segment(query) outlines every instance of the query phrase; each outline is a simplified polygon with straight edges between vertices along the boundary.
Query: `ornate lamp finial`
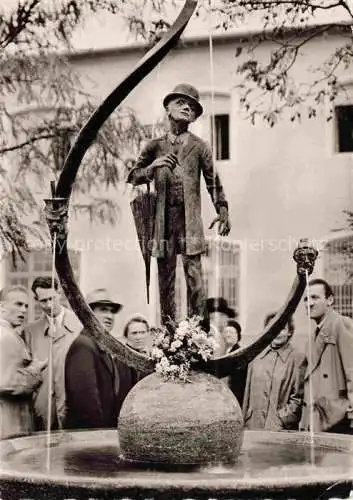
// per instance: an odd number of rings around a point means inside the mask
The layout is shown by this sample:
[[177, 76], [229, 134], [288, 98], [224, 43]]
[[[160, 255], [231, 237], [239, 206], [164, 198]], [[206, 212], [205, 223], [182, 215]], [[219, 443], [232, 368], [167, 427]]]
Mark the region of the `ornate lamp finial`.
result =
[[45, 199], [45, 207], [44, 211], [45, 215], [49, 228], [52, 242], [54, 238], [54, 234], [56, 235], [56, 239], [59, 241], [67, 240], [68, 232], [68, 198], [51, 198], [49, 199]]
[[307, 238], [303, 238], [299, 240], [298, 245], [293, 254], [293, 258], [297, 264], [297, 271], [298, 275], [305, 275], [307, 271], [309, 275], [312, 274], [317, 256], [318, 256], [318, 250], [312, 246]]
[[69, 199], [61, 197], [56, 197], [55, 192], [55, 182], [51, 181], [50, 183], [52, 198], [44, 199], [45, 205], [44, 213], [48, 224], [52, 242], [54, 241], [54, 234], [57, 241], [66, 241], [68, 234], [68, 213]]

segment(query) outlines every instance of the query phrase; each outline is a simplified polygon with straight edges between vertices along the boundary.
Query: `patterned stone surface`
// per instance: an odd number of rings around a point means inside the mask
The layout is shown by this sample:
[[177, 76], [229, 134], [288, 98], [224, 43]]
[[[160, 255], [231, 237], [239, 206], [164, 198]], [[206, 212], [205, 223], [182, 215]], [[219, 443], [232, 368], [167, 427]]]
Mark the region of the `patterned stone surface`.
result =
[[139, 382], [131, 391], [125, 401], [120, 414], [118, 427], [121, 450], [125, 459], [140, 462], [148, 462], [170, 464], [198, 464], [213, 463], [222, 464], [235, 463], [240, 451], [243, 439], [243, 419], [239, 404], [224, 382], [208, 374], [192, 372], [189, 383], [166, 381], [156, 374], [150, 375]]

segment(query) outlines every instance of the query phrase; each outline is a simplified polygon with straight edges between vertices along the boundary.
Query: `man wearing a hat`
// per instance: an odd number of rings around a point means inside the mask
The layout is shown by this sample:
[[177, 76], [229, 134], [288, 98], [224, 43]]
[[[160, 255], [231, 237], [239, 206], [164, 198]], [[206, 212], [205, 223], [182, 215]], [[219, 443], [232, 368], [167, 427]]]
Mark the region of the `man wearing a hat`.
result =
[[[105, 428], [116, 427], [118, 415], [122, 404], [120, 400], [119, 377], [115, 361], [109, 354], [101, 350], [95, 341], [83, 329], [79, 335], [72, 344], [67, 354], [65, 367], [66, 405], [66, 415], [64, 427], [68, 429], [74, 429]], [[98, 289], [87, 295], [87, 301], [97, 318], [103, 325], [107, 331], [111, 332], [114, 326], [115, 315], [119, 312], [122, 306], [107, 289]]]
[[205, 241], [201, 213], [200, 176], [202, 171], [210, 197], [218, 214], [210, 227], [219, 222], [218, 233], [226, 236], [230, 230], [230, 223], [228, 215], [228, 206], [220, 179], [214, 167], [211, 149], [203, 140], [188, 131], [189, 124], [195, 121], [203, 112], [197, 89], [188, 84], [180, 84], [164, 97], [163, 103], [169, 122], [169, 131], [164, 135], [147, 143], [140, 155], [135, 166], [129, 173], [127, 181], [134, 186], [154, 182], [157, 197], [154, 218], [154, 227], [153, 240], [151, 244], [152, 256], [157, 257], [162, 323], [175, 318], [175, 274], [177, 253], [182, 255], [188, 295], [188, 315], [198, 314], [204, 316], [205, 300], [202, 283], [201, 255], [205, 250]]
[[121, 310], [122, 306], [111, 293], [107, 290], [102, 288], [103, 289], [97, 289], [90, 293], [87, 297], [87, 302], [97, 317], [109, 333], [113, 330], [115, 318], [115, 315]]

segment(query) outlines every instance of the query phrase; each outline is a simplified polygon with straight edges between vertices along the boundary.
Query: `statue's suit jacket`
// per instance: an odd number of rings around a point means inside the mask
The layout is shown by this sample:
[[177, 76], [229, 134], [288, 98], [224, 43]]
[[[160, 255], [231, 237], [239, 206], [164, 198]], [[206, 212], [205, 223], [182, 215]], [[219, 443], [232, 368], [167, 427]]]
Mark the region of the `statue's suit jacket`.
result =
[[328, 314], [315, 340], [312, 341], [311, 360], [307, 355], [305, 359], [303, 388], [304, 392], [304, 403], [300, 428], [308, 431], [310, 418], [310, 380], [312, 385], [314, 409], [314, 430], [319, 431], [328, 430], [344, 418], [349, 405], [353, 407], [353, 319], [341, 315], [332, 309]]
[[[66, 355], [71, 344], [82, 329], [82, 325], [75, 314], [70, 310], [64, 307], [64, 315], [61, 325], [57, 327], [52, 345], [53, 351], [53, 390], [54, 394], [52, 402], [52, 426], [56, 417], [59, 428], [62, 428], [65, 412], [66, 405], [65, 400], [65, 375], [64, 371]], [[26, 339], [33, 357], [40, 360], [48, 360], [49, 348], [49, 324], [47, 319], [44, 315], [36, 321], [28, 325], [25, 330]], [[35, 414], [42, 422], [41, 426], [46, 427], [48, 410], [47, 406], [48, 398], [48, 368], [43, 373], [43, 383], [40, 387], [34, 398], [34, 404]]]
[[[187, 143], [179, 150], [178, 157], [181, 169], [184, 196], [186, 251], [186, 255], [196, 255], [205, 252], [205, 242], [201, 211], [200, 179], [202, 172], [207, 188], [217, 212], [221, 206], [228, 206], [220, 179], [214, 167], [211, 149], [202, 139], [189, 132]], [[167, 134], [161, 137], [150, 141], [142, 151], [135, 166], [128, 175], [127, 182], [137, 186], [151, 181], [146, 175], [146, 168], [157, 158], [168, 153], [175, 152]], [[157, 168], [154, 176], [155, 188], [157, 195], [152, 255], [158, 258], [165, 257], [165, 220], [166, 198], [166, 184], [160, 168]]]

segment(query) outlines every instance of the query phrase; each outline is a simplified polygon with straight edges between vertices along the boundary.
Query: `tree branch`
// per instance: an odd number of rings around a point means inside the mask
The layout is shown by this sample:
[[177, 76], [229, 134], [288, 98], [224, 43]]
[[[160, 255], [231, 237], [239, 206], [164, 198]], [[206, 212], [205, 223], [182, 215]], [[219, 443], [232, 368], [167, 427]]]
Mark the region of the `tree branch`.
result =
[[258, 11], [259, 10], [266, 10], [274, 8], [272, 7], [277, 7], [289, 5], [295, 7], [302, 7], [314, 9], [329, 10], [341, 6], [346, 7], [342, 4], [346, 4], [342, 0], [338, 0], [331, 4], [322, 5], [310, 2], [306, 0], [242, 0], [239, 2], [239, 6], [250, 7], [259, 7]]
[[19, 34], [25, 30], [30, 20], [30, 18], [34, 10], [39, 4], [41, 0], [32, 0], [32, 2], [28, 4], [27, 9], [25, 5], [19, 5], [17, 11], [17, 19], [12, 18], [7, 24], [7, 26], [4, 24], [8, 29], [8, 33], [7, 33], [5, 38], [0, 45], [3, 50], [5, 48], [12, 43], [18, 38]]
[[3, 148], [0, 148], [0, 155], [10, 152], [22, 149], [23, 148], [32, 145], [37, 142], [42, 140], [53, 139], [56, 135], [52, 133], [53, 134], [46, 134], [39, 136], [30, 138], [25, 141], [22, 142], [12, 146]]

